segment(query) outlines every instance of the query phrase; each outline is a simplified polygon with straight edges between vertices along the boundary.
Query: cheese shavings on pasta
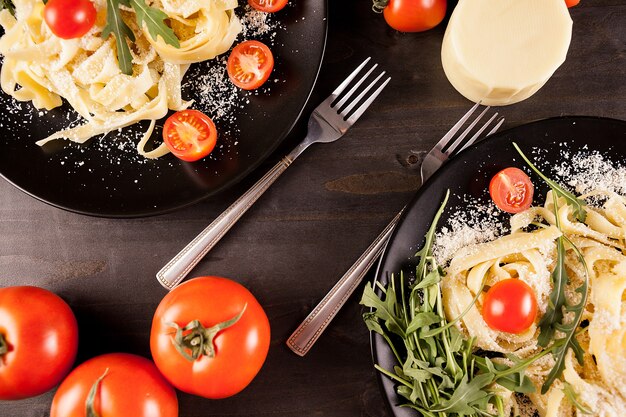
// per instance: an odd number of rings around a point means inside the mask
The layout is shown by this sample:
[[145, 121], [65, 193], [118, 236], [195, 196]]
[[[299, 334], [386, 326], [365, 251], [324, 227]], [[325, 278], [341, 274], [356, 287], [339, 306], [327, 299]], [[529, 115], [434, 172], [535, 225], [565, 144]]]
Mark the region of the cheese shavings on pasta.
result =
[[149, 158], [156, 158], [169, 152], [164, 144], [149, 152], [143, 150], [157, 120], [166, 116], [168, 110], [183, 110], [192, 104], [181, 97], [181, 82], [190, 64], [214, 58], [229, 49], [242, 28], [234, 12], [238, 0], [151, 0], [148, 5], [165, 11], [169, 18], [169, 23], [180, 41], [180, 49], [167, 44], [161, 38], [153, 39], [146, 28], [138, 27], [132, 8], [122, 9], [122, 18], [135, 34], [135, 41], [131, 46], [133, 75], [126, 75], [119, 70], [115, 41], [112, 36], [102, 40], [101, 34], [106, 22], [106, 1], [93, 0], [97, 13], [95, 26], [82, 38], [66, 40], [56, 37], [43, 20], [43, 2], [39, 0], [15, 0], [15, 17], [7, 10], [0, 11], [0, 23], [5, 32], [0, 41], [0, 53], [4, 58], [0, 76], [0, 85], [3, 91], [20, 101], [31, 101], [36, 108], [49, 110], [62, 105], [63, 98], [86, 120], [84, 124], [59, 131], [37, 142], [40, 146], [54, 139], [69, 139], [80, 144], [92, 137], [131, 125], [143, 120], [151, 120], [150, 126], [138, 146], [138, 153]]
[[[626, 198], [611, 192], [599, 191], [584, 195], [580, 198], [601, 198], [604, 202], [601, 207], [587, 207], [587, 216], [584, 223], [575, 222], [570, 205], [559, 199], [557, 215], [561, 229], [557, 228], [552, 192], [548, 193], [544, 206], [531, 208], [511, 217], [511, 233], [490, 242], [469, 245], [456, 252], [449, 265], [442, 287], [443, 299], [447, 318], [457, 318], [483, 289], [483, 284], [489, 287], [502, 280], [512, 278], [525, 281], [535, 292], [541, 313], [547, 309], [551, 288], [550, 273], [554, 269], [557, 249], [555, 240], [563, 233], [580, 251], [588, 268], [589, 286], [589, 298], [582, 317], [589, 324], [586, 332], [579, 333], [577, 338], [584, 351], [584, 365], [580, 365], [570, 350], [566, 355], [564, 375], [553, 384], [544, 396], [537, 391], [528, 395], [535, 409], [529, 412], [514, 394], [502, 395], [508, 402], [506, 415], [532, 416], [535, 411], [542, 417], [569, 417], [586, 415], [568, 399], [567, 390], [573, 390], [577, 401], [598, 417], [622, 417], [626, 415]], [[460, 328], [469, 337], [475, 338], [477, 347], [487, 351], [511, 354], [521, 358], [529, 357], [541, 349], [537, 342], [539, 330], [535, 324], [522, 334], [510, 334], [490, 329], [481, 315], [483, 292], [466, 315], [461, 319]], [[570, 287], [578, 287], [585, 278], [585, 272], [572, 247], [568, 245], [566, 249], [565, 266], [570, 277]], [[555, 361], [548, 355], [528, 367], [526, 374], [539, 389]], [[575, 300], [579, 295], [571, 291], [566, 294]], [[544, 227], [528, 227], [540, 220]]]

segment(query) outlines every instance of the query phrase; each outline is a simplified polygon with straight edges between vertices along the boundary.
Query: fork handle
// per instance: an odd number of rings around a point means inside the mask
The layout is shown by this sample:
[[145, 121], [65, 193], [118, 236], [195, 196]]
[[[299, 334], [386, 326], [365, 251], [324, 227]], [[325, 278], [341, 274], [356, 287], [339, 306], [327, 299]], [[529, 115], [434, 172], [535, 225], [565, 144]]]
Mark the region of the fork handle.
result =
[[247, 191], [210, 224], [161, 269], [156, 276], [161, 285], [170, 290], [177, 286], [193, 268], [219, 241], [241, 217], [293, 162], [294, 158], [292, 153], [282, 159]]
[[356, 288], [376, 260], [381, 254], [404, 210], [403, 208], [394, 218], [358, 259], [319, 303], [287, 340], [287, 346], [299, 356], [304, 356], [311, 348]]

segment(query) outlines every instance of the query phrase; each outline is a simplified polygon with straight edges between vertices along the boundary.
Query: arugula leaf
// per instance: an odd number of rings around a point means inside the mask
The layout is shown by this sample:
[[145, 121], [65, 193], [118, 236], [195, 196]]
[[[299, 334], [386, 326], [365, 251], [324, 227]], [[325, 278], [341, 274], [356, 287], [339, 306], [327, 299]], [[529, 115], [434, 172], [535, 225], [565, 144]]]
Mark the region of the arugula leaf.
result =
[[568, 205], [572, 207], [575, 218], [580, 222], [584, 222], [586, 218], [586, 212], [584, 208], [586, 202], [578, 198], [570, 192], [564, 189], [557, 183], [547, 177], [533, 165], [521, 150], [517, 144], [513, 141], [513, 146], [531, 169], [545, 181], [556, 195], [565, 199]]
[[584, 414], [592, 414], [592, 410], [591, 410], [586, 406], [579, 401], [577, 394], [569, 383], [564, 382], [564, 386], [563, 391], [568, 401]]
[[129, 46], [126, 39], [130, 40], [131, 42], [135, 42], [135, 37], [132, 31], [122, 19], [119, 7], [120, 3], [128, 6], [128, 0], [107, 0], [107, 22], [100, 36], [105, 39], [112, 33], [115, 37], [117, 53], [118, 63], [122, 72], [128, 75], [132, 75], [133, 71], [132, 64], [132, 57]]
[[396, 300], [395, 293], [392, 288], [388, 288], [386, 294], [386, 298], [384, 302], [377, 296], [372, 287], [366, 284], [362, 298], [360, 302], [364, 306], [372, 308], [377, 318], [383, 320], [387, 328], [394, 333], [402, 337], [406, 336], [402, 320], [397, 317], [394, 311]]
[[577, 287], [575, 292], [581, 295], [578, 303], [573, 305], [566, 301], [565, 306], [566, 311], [573, 313], [573, 318], [566, 323], [559, 322], [554, 325], [556, 329], [566, 335], [555, 340], [554, 345], [560, 342], [553, 352], [555, 364], [546, 378], [541, 390], [542, 394], [545, 394], [555, 379], [560, 377], [565, 367], [565, 358], [569, 347], [573, 350], [578, 362], [582, 365], [584, 352], [576, 337], [576, 330], [580, 324], [588, 296], [588, 281], [589, 281], [587, 265], [582, 254], [576, 246], [568, 239], [564, 238], [573, 248], [579, 260], [583, 265], [585, 273], [585, 278], [581, 286]]
[[15, 7], [12, 1], [13, 0], [0, 0], [0, 10], [7, 9], [14, 17], [15, 15]]
[[167, 14], [161, 10], [150, 6], [143, 0], [129, 0], [131, 7], [135, 10], [137, 22], [141, 28], [145, 22], [145, 24], [151, 37], [156, 40], [159, 35], [166, 43], [180, 49], [180, 43], [173, 30], [165, 24], [164, 20], [168, 18]]
[[550, 342], [554, 339], [557, 324], [561, 322], [564, 316], [563, 309], [566, 303], [565, 288], [569, 281], [569, 277], [565, 268], [565, 250], [562, 236], [557, 239], [557, 255], [555, 267], [551, 275], [551, 279], [553, 284], [553, 289], [550, 294], [549, 301], [546, 311], [539, 322], [540, 333], [538, 339], [538, 344], [543, 347], [547, 347]]
[[431, 408], [430, 411], [437, 412], [457, 413], [463, 415], [470, 415], [476, 412], [471, 404], [493, 394], [488, 393], [483, 389], [493, 382], [494, 375], [490, 373], [483, 373], [469, 380], [469, 376], [465, 374], [460, 384], [459, 384], [450, 398]]

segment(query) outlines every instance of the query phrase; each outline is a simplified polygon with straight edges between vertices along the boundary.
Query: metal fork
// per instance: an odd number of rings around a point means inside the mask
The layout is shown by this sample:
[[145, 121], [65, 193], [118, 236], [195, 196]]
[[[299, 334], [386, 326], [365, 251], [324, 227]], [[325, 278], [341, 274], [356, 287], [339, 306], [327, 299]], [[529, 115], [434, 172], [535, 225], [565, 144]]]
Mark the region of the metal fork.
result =
[[[406, 207], [406, 205], [392, 220], [353, 265], [349, 269], [293, 333], [286, 342], [289, 348], [299, 355], [304, 356], [310, 349], [356, 288], [375, 261], [382, 253], [395, 227]], [[463, 132], [454, 139], [456, 134], [481, 104], [477, 103], [453, 126], [431, 150], [422, 161], [421, 172], [422, 184], [442, 165], [450, 158], [476, 141], [496, 118], [498, 113], [493, 114], [489, 120], [483, 124], [473, 136], [464, 143], [465, 139], [489, 109], [487, 106]], [[485, 136], [489, 136], [498, 130], [504, 121], [503, 117]]]
[[[376, 63], [345, 93], [341, 99], [337, 100], [351, 83], [364, 68], [370, 59], [368, 58], [361, 64], [335, 89], [331, 95], [315, 108], [308, 122], [308, 133], [304, 140], [279, 162], [263, 177], [208, 226], [157, 273], [157, 279], [166, 289], [171, 289], [178, 285], [190, 271], [215, 245], [237, 221], [270, 186], [293, 162], [304, 150], [314, 143], [327, 143], [335, 141], [342, 137], [346, 132], [360, 117], [390, 81], [390, 76], [380, 83], [385, 71], [381, 73], [354, 98], [355, 94], [376, 68]], [[378, 86], [371, 94], [369, 91]]]

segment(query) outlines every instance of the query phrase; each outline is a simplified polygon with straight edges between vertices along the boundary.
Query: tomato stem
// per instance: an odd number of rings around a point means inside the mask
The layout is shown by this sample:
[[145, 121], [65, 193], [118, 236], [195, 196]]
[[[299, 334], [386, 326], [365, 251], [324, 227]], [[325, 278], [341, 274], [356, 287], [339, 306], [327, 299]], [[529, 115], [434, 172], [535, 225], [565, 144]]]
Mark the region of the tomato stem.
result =
[[5, 339], [5, 337], [1, 332], [0, 335], [0, 357], [8, 352], [8, 344]]
[[372, 10], [377, 13], [382, 13], [385, 8], [388, 4], [390, 0], [372, 0], [373, 4], [372, 6]]
[[190, 322], [182, 328], [175, 323], [167, 323], [165, 325], [176, 328], [176, 333], [172, 338], [172, 342], [177, 351], [186, 359], [191, 362], [204, 355], [212, 359], [215, 355], [214, 337], [222, 330], [232, 326], [237, 323], [247, 308], [247, 304], [245, 304], [241, 311], [237, 315], [230, 319], [208, 328], [204, 327], [199, 320], [194, 320]]
[[94, 406], [96, 395], [104, 377], [108, 374], [109, 368], [106, 368], [104, 373], [98, 378], [92, 386], [88, 395], [87, 399], [85, 403], [86, 411], [86, 417], [101, 417], [96, 411]]

